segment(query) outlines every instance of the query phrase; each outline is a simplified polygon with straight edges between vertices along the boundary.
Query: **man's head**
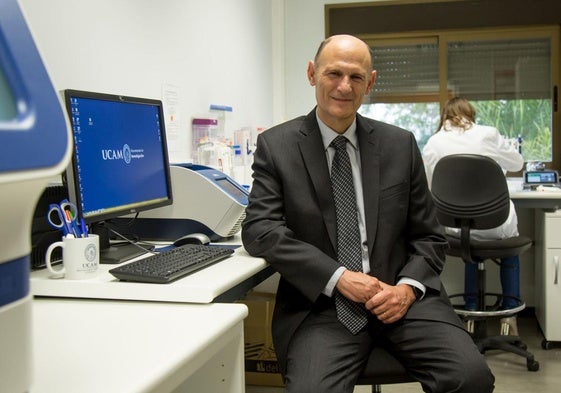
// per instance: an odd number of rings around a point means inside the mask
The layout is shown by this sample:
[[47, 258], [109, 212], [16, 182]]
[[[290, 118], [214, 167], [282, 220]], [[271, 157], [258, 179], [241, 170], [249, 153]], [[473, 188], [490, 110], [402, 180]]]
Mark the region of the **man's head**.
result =
[[369, 93], [374, 84], [376, 73], [372, 68], [372, 58], [370, 49], [365, 42], [353, 36], [347, 35], [336, 35], [326, 39], [320, 46], [314, 60], [308, 63], [307, 74], [310, 84], [316, 88], [317, 111], [320, 118], [330, 127], [336, 131], [341, 133], [345, 131], [353, 121], [365, 95]]

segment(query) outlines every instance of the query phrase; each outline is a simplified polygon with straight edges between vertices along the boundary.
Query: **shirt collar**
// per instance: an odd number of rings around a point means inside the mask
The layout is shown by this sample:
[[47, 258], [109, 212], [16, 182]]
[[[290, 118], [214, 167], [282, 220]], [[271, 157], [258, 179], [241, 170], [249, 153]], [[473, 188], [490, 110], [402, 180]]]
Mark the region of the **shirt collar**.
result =
[[319, 117], [316, 111], [316, 118], [319, 126], [324, 147], [327, 151], [327, 149], [331, 143], [337, 136], [342, 135], [346, 137], [354, 149], [357, 150], [358, 142], [356, 131], [356, 116], [353, 122], [346, 131], [342, 134], [337, 133], [326, 125]]

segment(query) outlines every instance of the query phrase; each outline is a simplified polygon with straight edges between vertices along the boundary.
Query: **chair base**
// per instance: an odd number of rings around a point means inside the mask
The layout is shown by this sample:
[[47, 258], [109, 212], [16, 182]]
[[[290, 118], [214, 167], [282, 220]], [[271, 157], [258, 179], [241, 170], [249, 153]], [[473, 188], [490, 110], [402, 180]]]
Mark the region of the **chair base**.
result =
[[[534, 356], [531, 352], [527, 351], [527, 346], [518, 335], [487, 335], [487, 320], [502, 318], [513, 316], [525, 309], [525, 305], [521, 300], [519, 306], [511, 309], [503, 310], [497, 308], [500, 303], [501, 294], [491, 293], [485, 293], [485, 297], [493, 297], [497, 299], [494, 304], [485, 308], [485, 310], [467, 310], [461, 305], [454, 305], [455, 312], [463, 319], [466, 324], [466, 328], [471, 335], [480, 352], [484, 353], [489, 350], [500, 350], [516, 354], [522, 357], [526, 358], [526, 366], [528, 371], [539, 371], [539, 362], [535, 360]], [[456, 294], [449, 296], [451, 300], [458, 297], [463, 297], [465, 294]]]
[[528, 371], [538, 371], [540, 366], [538, 361], [535, 360], [534, 355], [527, 350], [527, 345], [523, 342], [519, 336], [507, 336], [500, 335], [496, 336], [489, 336], [478, 338], [474, 337], [474, 341], [481, 353], [484, 353], [488, 350], [500, 350], [516, 354], [522, 357], [526, 358], [526, 366]]

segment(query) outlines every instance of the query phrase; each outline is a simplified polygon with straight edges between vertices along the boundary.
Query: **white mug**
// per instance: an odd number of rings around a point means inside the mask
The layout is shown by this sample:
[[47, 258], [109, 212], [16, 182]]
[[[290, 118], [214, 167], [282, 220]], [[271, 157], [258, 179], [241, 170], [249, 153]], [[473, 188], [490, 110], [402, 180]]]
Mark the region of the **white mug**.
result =
[[[46, 255], [46, 266], [50, 273], [56, 277], [64, 276], [65, 278], [74, 280], [91, 278], [96, 276], [98, 272], [99, 258], [99, 235], [91, 234], [87, 237], [64, 237], [63, 240], [53, 243], [47, 248]], [[62, 247], [62, 268], [55, 270], [51, 263], [51, 253], [58, 247]]]

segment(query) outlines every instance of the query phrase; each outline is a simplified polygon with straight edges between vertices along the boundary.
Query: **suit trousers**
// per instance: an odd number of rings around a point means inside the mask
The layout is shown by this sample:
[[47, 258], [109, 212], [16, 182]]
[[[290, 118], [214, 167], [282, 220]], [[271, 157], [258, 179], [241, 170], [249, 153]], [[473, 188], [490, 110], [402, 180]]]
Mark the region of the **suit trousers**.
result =
[[383, 325], [372, 315], [367, 329], [353, 335], [337, 320], [335, 308], [330, 307], [322, 310], [314, 310], [304, 321], [295, 333], [288, 349], [287, 368], [285, 379], [287, 393], [352, 393], [357, 379], [363, 368], [370, 352], [375, 345], [383, 345], [395, 355], [404, 365], [412, 377], [419, 381], [426, 392], [448, 392], [481, 393], [492, 392], [494, 388], [494, 378], [483, 357], [466, 331], [458, 327], [442, 322], [427, 320], [402, 320], [394, 324]]

